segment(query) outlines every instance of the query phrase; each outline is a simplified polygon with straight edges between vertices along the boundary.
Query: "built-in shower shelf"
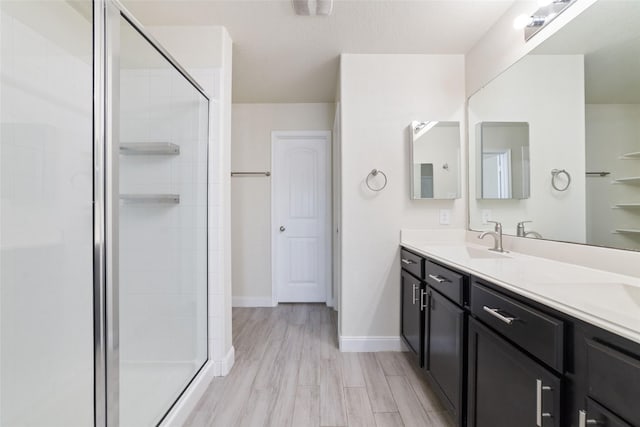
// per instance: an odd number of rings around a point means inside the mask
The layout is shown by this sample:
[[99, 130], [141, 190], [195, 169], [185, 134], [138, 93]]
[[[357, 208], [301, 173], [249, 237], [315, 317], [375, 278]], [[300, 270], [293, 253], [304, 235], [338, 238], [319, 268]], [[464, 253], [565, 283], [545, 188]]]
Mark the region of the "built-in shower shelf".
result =
[[640, 177], [627, 177], [623, 178], [619, 178], [612, 182], [614, 183], [623, 183], [636, 184], [640, 184]]
[[147, 204], [180, 204], [180, 194], [123, 194], [119, 196], [121, 200], [128, 203]]
[[172, 143], [164, 142], [147, 142], [143, 143], [120, 143], [120, 153], [124, 155], [180, 155], [180, 146]]
[[624, 154], [619, 158], [624, 159], [640, 159], [640, 150], [639, 152], [635, 152], [627, 153]]
[[633, 234], [640, 234], [640, 229], [616, 229], [615, 231], [616, 233]]
[[614, 208], [640, 208], [640, 203], [619, 203], [615, 205]]

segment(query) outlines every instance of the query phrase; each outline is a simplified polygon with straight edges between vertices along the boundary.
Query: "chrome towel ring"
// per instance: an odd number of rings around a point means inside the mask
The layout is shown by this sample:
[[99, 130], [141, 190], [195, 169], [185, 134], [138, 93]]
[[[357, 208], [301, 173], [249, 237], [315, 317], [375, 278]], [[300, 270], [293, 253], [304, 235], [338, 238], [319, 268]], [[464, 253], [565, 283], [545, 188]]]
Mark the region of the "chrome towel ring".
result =
[[[553, 169], [551, 172], [552, 177], [551, 182], [553, 188], [558, 191], [566, 191], [569, 187], [571, 183], [571, 177], [569, 173], [564, 169]], [[566, 178], [566, 184], [563, 186], [557, 184], [557, 180], [559, 175], [564, 175]]]
[[[373, 191], [377, 192], [380, 191], [386, 187], [388, 180], [386, 174], [382, 171], [377, 169], [373, 169], [367, 176], [365, 182], [368, 188]], [[384, 183], [379, 187], [378, 188], [374, 187], [372, 187], [369, 181], [371, 177], [375, 177], [379, 174], [382, 175], [384, 179]]]

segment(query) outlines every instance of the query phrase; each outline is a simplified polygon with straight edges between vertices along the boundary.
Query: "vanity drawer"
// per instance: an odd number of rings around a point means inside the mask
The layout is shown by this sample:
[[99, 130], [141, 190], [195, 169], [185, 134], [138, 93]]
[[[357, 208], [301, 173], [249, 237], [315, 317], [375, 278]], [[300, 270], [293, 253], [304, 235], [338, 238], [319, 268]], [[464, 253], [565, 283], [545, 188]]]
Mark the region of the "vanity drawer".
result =
[[418, 278], [423, 279], [424, 277], [424, 258], [409, 251], [405, 249], [401, 249], [401, 268], [409, 272]]
[[619, 417], [636, 426], [640, 425], [640, 410], [638, 406], [640, 394], [640, 357], [623, 353], [603, 343], [587, 339], [587, 359], [588, 363], [587, 378], [588, 395]]
[[558, 372], [563, 372], [563, 341], [564, 326], [562, 321], [539, 311], [498, 292], [488, 288], [474, 281], [471, 287], [471, 294], [470, 298], [472, 314], [516, 344]]
[[430, 261], [426, 261], [425, 268], [425, 279], [431, 288], [435, 289], [462, 307], [464, 304], [463, 296], [464, 276], [447, 268], [434, 263]]

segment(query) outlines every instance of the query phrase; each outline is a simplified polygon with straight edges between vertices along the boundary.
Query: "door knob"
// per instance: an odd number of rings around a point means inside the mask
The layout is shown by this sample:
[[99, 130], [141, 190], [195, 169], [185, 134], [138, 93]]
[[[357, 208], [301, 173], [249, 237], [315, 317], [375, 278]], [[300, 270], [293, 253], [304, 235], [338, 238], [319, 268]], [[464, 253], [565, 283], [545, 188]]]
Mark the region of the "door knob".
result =
[[283, 226], [280, 226], [279, 228], [280, 232], [283, 232], [287, 229]]

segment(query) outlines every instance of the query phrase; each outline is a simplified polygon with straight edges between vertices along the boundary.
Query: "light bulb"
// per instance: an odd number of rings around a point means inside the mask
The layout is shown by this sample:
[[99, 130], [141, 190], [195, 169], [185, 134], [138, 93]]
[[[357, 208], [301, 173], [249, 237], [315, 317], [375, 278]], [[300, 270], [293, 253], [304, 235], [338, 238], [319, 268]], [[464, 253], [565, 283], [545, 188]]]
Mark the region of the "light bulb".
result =
[[521, 14], [514, 19], [513, 25], [514, 29], [518, 30], [522, 30], [523, 29], [531, 22], [531, 18], [530, 16], [525, 14]]

